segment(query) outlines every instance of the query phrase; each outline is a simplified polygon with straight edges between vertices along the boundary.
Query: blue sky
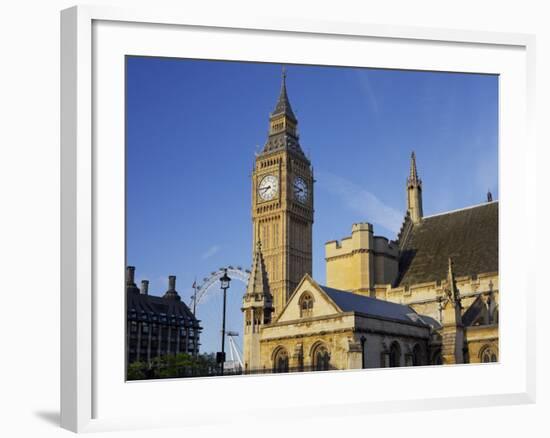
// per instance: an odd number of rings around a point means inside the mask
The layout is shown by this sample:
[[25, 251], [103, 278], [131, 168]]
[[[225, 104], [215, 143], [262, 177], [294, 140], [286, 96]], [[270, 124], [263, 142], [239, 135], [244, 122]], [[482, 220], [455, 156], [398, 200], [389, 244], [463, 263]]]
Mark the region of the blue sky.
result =
[[[251, 265], [251, 175], [255, 152], [262, 148], [267, 136], [269, 112], [273, 110], [280, 90], [281, 64], [270, 64], [131, 57], [127, 61], [127, 263], [136, 266], [136, 280], [149, 279], [151, 293], [161, 295], [167, 289], [167, 275], [177, 275], [177, 289], [187, 304], [192, 293], [191, 284], [224, 265]], [[405, 187], [411, 151], [416, 151], [419, 174], [423, 181], [423, 199], [425, 216], [483, 202], [488, 189], [498, 199], [498, 77], [486, 75], [287, 65], [287, 85], [290, 101], [297, 117], [302, 147], [312, 162], [315, 173], [315, 221], [313, 231], [313, 276], [321, 283], [325, 281], [324, 242], [349, 235], [353, 223], [366, 221], [374, 224], [375, 234], [395, 238], [406, 208]], [[202, 351], [216, 351], [220, 342], [221, 318], [221, 294], [213, 293], [199, 306], [198, 316], [205, 328], [202, 338]], [[245, 284], [233, 281], [228, 298], [228, 329], [242, 332], [240, 306]]]

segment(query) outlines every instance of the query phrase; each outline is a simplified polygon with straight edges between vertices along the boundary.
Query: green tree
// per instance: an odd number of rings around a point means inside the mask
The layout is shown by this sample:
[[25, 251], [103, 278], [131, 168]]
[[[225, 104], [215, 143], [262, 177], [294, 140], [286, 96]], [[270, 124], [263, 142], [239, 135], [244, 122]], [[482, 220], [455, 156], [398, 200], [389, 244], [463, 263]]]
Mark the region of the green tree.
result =
[[163, 365], [159, 371], [159, 378], [169, 378], [184, 377], [188, 375], [192, 375], [193, 371], [195, 367], [194, 358], [190, 355], [186, 353], [179, 353], [175, 355], [167, 355], [162, 358]]
[[137, 361], [132, 363], [128, 365], [127, 378], [129, 380], [141, 380], [146, 379], [147, 364], [141, 361]]
[[165, 378], [196, 377], [217, 375], [219, 367], [216, 361], [215, 355], [213, 353], [194, 356], [187, 353], [179, 353], [175, 355], [168, 355], [156, 357], [151, 360], [149, 364], [142, 362], [133, 362], [128, 367], [128, 380], [160, 379]]

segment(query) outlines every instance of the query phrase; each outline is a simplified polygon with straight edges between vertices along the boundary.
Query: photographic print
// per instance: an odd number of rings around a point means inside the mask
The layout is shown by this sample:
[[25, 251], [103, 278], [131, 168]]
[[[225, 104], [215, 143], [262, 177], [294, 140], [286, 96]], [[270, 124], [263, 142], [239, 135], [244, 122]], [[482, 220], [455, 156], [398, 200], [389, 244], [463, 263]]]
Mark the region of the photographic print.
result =
[[499, 361], [498, 75], [480, 74], [126, 56], [126, 316], [126, 359], [128, 380], [330, 371], [373, 368], [491, 363]]

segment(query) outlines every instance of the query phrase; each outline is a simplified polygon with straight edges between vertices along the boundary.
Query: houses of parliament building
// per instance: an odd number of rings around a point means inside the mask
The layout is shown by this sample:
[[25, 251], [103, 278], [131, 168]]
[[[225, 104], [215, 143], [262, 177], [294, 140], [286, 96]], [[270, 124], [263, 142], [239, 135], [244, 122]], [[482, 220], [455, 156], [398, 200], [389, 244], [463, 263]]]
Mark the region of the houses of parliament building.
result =
[[276, 372], [490, 362], [498, 361], [498, 309], [499, 293], [498, 260], [498, 201], [492, 201], [490, 193], [485, 203], [429, 216], [423, 215], [423, 188], [414, 152], [411, 157], [406, 186], [406, 211], [401, 228], [395, 241], [376, 235], [372, 224], [365, 222], [351, 225], [351, 235], [325, 243], [326, 285], [321, 285], [312, 278], [312, 228], [314, 221], [314, 178], [312, 164], [301, 148], [297, 129], [298, 121], [291, 107], [283, 74], [280, 96], [269, 119], [269, 134], [263, 150], [256, 157], [252, 181], [253, 265], [242, 305], [244, 324], [243, 350], [245, 373]]

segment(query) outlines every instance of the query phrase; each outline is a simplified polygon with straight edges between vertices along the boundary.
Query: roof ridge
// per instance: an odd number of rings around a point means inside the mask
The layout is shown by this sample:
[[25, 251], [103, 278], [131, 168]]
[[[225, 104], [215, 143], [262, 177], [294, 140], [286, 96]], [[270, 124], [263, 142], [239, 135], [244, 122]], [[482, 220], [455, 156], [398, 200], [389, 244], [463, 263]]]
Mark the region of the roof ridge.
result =
[[448, 211], [425, 216], [421, 219], [427, 219], [435, 217], [449, 214], [476, 208], [498, 203], [500, 201], [498, 200], [497, 200], [489, 202], [485, 202], [457, 209]]
[[394, 302], [352, 292], [319, 285], [320, 289], [324, 292], [326, 296], [330, 299], [344, 312], [355, 312], [370, 317], [396, 321], [403, 323], [420, 325], [428, 327], [428, 325], [418, 317], [420, 316], [410, 305]]
[[381, 299], [374, 297], [357, 293], [352, 291], [339, 289], [331, 287], [324, 285], [319, 285], [323, 290], [328, 289], [338, 293], [344, 293], [352, 295], [355, 297], [357, 297], [369, 300], [373, 300], [391, 305], [395, 305], [397, 306], [411, 308], [408, 304], [398, 303], [392, 301]]

